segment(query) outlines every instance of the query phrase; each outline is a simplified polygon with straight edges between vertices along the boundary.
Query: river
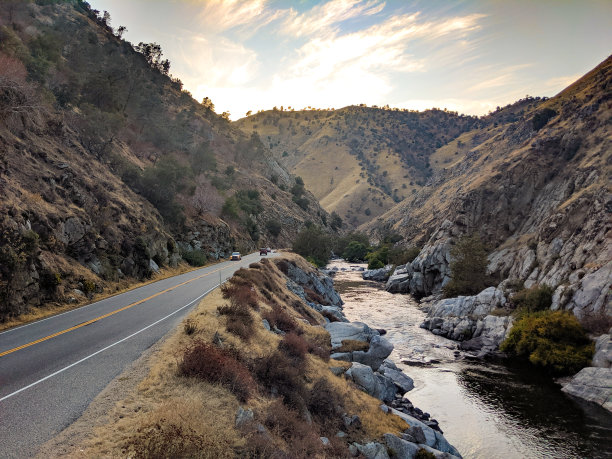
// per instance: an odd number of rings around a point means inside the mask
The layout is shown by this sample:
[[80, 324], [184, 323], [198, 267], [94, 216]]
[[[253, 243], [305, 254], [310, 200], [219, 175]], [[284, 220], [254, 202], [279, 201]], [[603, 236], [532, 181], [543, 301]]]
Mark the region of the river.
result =
[[490, 459], [531, 458], [612, 458], [612, 415], [602, 408], [573, 399], [561, 392], [560, 386], [546, 376], [527, 368], [466, 359], [457, 349], [457, 342], [433, 334], [419, 327], [426, 315], [410, 295], [389, 294], [382, 283], [361, 280], [361, 272], [353, 270], [350, 266], [362, 266], [334, 260], [327, 268], [337, 267], [338, 271], [334, 278], [335, 286], [345, 303], [344, 312], [348, 320], [365, 322], [372, 327], [387, 329], [387, 337], [395, 347], [390, 358], [408, 375], [414, 379], [415, 388], [405, 395], [412, 403], [438, 420], [446, 438], [460, 451], [464, 458]]

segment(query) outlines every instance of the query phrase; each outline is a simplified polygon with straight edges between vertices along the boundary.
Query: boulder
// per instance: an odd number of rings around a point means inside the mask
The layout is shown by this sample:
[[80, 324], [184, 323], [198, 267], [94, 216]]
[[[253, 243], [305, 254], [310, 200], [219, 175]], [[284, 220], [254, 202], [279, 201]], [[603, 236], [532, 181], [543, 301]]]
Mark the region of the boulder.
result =
[[387, 281], [385, 289], [391, 293], [409, 293], [410, 284], [410, 280], [412, 276], [413, 272], [412, 268], [410, 264], [406, 264], [397, 267], [393, 273]]
[[588, 367], [583, 369], [572, 378], [568, 383], [563, 386], [562, 391], [579, 398], [595, 403], [612, 412], [612, 368], [604, 368]]
[[252, 410], [250, 409], [245, 410], [241, 407], [239, 407], [236, 415], [235, 424], [236, 427], [240, 427], [244, 425], [253, 421], [254, 419], [254, 414]]
[[596, 340], [595, 349], [595, 353], [593, 357], [592, 364], [595, 367], [608, 368], [612, 367], [612, 333], [602, 335]]
[[441, 433], [433, 429], [417, 419], [409, 415], [392, 408], [388, 408], [392, 413], [402, 418], [411, 427], [419, 427], [422, 431], [426, 439], [425, 444], [443, 453], [448, 453], [457, 457], [461, 457], [457, 449], [448, 442]]
[[348, 322], [348, 321], [340, 308], [335, 306], [322, 306], [320, 312], [326, 312], [336, 318], [338, 321], [343, 322]]
[[373, 335], [370, 340], [370, 346], [368, 351], [354, 351], [352, 354], [352, 360], [369, 366], [376, 372], [386, 358], [390, 355], [393, 350], [393, 344], [385, 338], [378, 335]]
[[387, 452], [387, 448], [383, 445], [379, 443], [375, 442], [370, 442], [365, 445], [361, 445], [357, 443], [353, 443], [353, 447], [366, 459], [389, 459], [389, 456]]
[[383, 437], [388, 448], [388, 449], [393, 451], [393, 457], [399, 459], [413, 459], [420, 448], [417, 444], [404, 440], [392, 434], [386, 433]]
[[605, 265], [595, 271], [585, 275], [582, 279], [577, 290], [565, 308], [571, 310], [578, 319], [588, 316], [593, 316], [599, 314], [612, 316], [612, 260]]
[[377, 281], [381, 282], [386, 281], [390, 274], [392, 269], [393, 269], [393, 265], [386, 265], [385, 267], [377, 269], [363, 271], [362, 278], [365, 280]]
[[400, 395], [402, 395], [410, 391], [414, 388], [414, 383], [413, 379], [397, 369], [390, 368], [382, 364], [378, 371], [393, 382], [397, 388]]
[[346, 377], [351, 380], [362, 390], [372, 396], [380, 400], [389, 402], [393, 400], [397, 391], [395, 385], [391, 380], [380, 374], [375, 372], [368, 366], [355, 362], [349, 370], [345, 374]]
[[342, 346], [342, 341], [347, 339], [369, 342], [374, 335], [379, 335], [378, 331], [361, 322], [352, 322], [348, 323], [344, 322], [332, 322], [324, 326], [326, 330], [330, 333], [332, 349], [336, 349]]

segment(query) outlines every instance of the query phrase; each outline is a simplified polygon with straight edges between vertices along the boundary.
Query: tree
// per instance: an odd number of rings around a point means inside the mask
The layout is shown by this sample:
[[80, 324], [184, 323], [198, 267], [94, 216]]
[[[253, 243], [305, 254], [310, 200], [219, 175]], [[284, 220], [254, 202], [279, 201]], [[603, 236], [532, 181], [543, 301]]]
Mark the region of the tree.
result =
[[204, 180], [200, 180], [192, 197], [191, 201], [193, 206], [200, 216], [206, 213], [215, 214], [219, 213], [223, 205], [223, 199], [212, 185]]
[[487, 254], [483, 243], [478, 234], [462, 236], [451, 250], [451, 280], [444, 288], [444, 296], [449, 297], [461, 295], [473, 295], [478, 293], [488, 286], [488, 280], [486, 272], [487, 264]]
[[336, 231], [341, 228], [342, 228], [343, 224], [343, 222], [341, 218], [337, 212], [333, 211], [331, 214], [331, 217], [330, 226], [332, 230]]
[[121, 39], [124, 33], [128, 31], [128, 29], [124, 26], [119, 26], [116, 32], [116, 36]]
[[368, 253], [368, 247], [362, 243], [355, 241], [351, 241], [342, 254], [343, 258], [350, 262], [359, 262], [364, 261], [366, 256]]
[[310, 260], [319, 267], [325, 266], [329, 260], [331, 253], [331, 241], [329, 236], [322, 231], [320, 227], [313, 225], [303, 229], [297, 236], [293, 244], [293, 250], [300, 255]]
[[207, 97], [204, 97], [201, 103], [202, 106], [207, 109], [213, 112], [215, 111], [215, 107], [211, 99]]

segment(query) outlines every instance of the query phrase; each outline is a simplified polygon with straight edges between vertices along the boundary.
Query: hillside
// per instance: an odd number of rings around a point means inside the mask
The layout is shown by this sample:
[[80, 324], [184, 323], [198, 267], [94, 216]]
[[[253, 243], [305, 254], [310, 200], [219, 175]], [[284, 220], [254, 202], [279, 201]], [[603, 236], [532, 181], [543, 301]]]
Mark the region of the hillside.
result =
[[195, 265], [226, 256], [233, 250], [249, 251], [260, 245], [287, 245], [307, 220], [325, 226], [328, 217], [311, 194], [302, 189], [290, 192], [296, 181], [274, 158], [256, 136], [246, 135], [215, 113], [209, 99], [198, 104], [173, 76], [158, 44], [131, 45], [108, 25], [106, 18], [83, 1], [51, 2], [0, 2], [0, 191], [0, 320], [20, 314], [32, 306], [53, 302], [76, 302], [100, 292], [113, 292], [117, 283], [127, 284], [150, 276], [162, 266], [173, 266], [185, 259]]
[[592, 329], [606, 330], [612, 322], [612, 304], [610, 293], [612, 278], [612, 135], [611, 131], [612, 99], [612, 56], [554, 98], [546, 100], [525, 100], [492, 114], [486, 126], [466, 133], [436, 151], [431, 157], [441, 163], [447, 158], [458, 158], [437, 169], [413, 202], [404, 201], [363, 228], [378, 235], [391, 231], [424, 248], [412, 265], [420, 273], [409, 290], [422, 296], [431, 294], [448, 281], [450, 248], [461, 235], [478, 232], [485, 242], [489, 253], [489, 271], [497, 282], [507, 279], [524, 282], [527, 287], [537, 284], [546, 284], [555, 289], [552, 307], [570, 309]]
[[296, 175], [302, 177], [308, 190], [312, 192], [328, 212], [336, 212], [351, 226], [355, 227], [376, 218], [390, 209], [398, 202], [412, 199], [425, 184], [435, 167], [429, 158], [437, 149], [466, 131], [482, 124], [478, 119], [436, 109], [422, 112], [353, 106], [335, 110], [319, 110], [299, 111], [277, 110], [261, 112], [235, 122], [245, 133], [257, 132], [265, 145], [269, 147], [277, 160]]

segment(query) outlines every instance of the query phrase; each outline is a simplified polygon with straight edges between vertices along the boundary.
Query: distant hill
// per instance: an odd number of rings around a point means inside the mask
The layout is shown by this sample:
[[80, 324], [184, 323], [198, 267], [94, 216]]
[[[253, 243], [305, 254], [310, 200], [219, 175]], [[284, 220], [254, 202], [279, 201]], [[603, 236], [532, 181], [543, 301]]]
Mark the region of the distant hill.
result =
[[422, 112], [353, 106], [335, 110], [317, 110], [299, 111], [277, 110], [261, 112], [234, 122], [246, 133], [256, 132], [278, 161], [296, 175], [302, 177], [307, 187], [328, 212], [336, 211], [350, 226], [355, 227], [385, 213], [400, 201], [411, 200], [425, 184], [435, 168], [429, 157], [439, 148], [463, 133], [483, 123], [476, 118], [434, 109]]
[[120, 38], [121, 33], [110, 28], [105, 17], [83, 1], [38, 1], [32, 2], [0, 2], [0, 212], [0, 320], [25, 311], [30, 306], [56, 301], [69, 301], [114, 287], [115, 283], [148, 277], [158, 266], [174, 265], [183, 258], [196, 265], [236, 250], [248, 251], [260, 245], [287, 246], [307, 220], [326, 227], [327, 215], [309, 192], [300, 188], [292, 191], [296, 181], [256, 137], [242, 132], [213, 111], [211, 101], [196, 102], [169, 73], [170, 65], [157, 44], [132, 45]]

